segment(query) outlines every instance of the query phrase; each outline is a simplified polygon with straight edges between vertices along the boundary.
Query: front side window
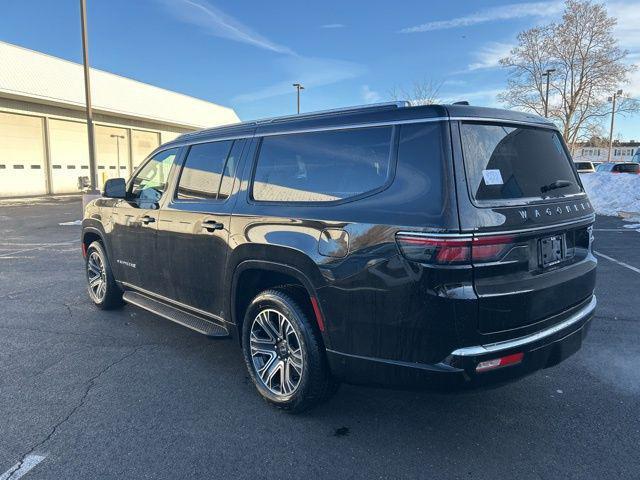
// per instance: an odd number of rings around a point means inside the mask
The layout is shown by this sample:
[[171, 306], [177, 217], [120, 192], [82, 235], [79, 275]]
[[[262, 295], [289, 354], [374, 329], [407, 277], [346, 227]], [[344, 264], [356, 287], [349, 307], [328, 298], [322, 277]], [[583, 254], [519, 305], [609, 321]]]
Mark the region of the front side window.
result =
[[145, 204], [154, 204], [159, 201], [167, 187], [167, 183], [170, 171], [178, 151], [177, 147], [160, 152], [150, 159], [135, 176], [131, 182], [130, 197], [131, 198]]
[[232, 147], [233, 141], [221, 141], [211, 143], [197, 144], [190, 147], [184, 166], [181, 173], [176, 194], [176, 198], [184, 200], [217, 200], [223, 172]]
[[467, 178], [472, 196], [479, 201], [496, 201], [565, 196], [578, 193], [582, 191], [558, 133], [554, 130], [533, 127], [465, 122], [461, 124], [461, 137]]
[[258, 158], [253, 183], [253, 199], [260, 201], [297, 202], [322, 202], [342, 200], [381, 188], [387, 183], [391, 169], [391, 160], [392, 126], [269, 136], [263, 139]]

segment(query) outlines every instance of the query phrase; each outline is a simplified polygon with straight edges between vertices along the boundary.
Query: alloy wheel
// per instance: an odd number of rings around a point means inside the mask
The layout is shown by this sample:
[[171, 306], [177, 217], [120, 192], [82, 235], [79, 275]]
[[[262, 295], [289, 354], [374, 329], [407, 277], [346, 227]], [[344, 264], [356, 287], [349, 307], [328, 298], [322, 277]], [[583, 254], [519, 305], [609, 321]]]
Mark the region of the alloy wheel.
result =
[[252, 322], [250, 334], [250, 351], [254, 368], [262, 384], [273, 394], [281, 396], [288, 396], [294, 393], [301, 381], [304, 365], [301, 343], [299, 338], [289, 319], [277, 310], [271, 309], [262, 309]]
[[87, 271], [88, 287], [90, 295], [95, 302], [99, 303], [103, 301], [105, 297], [107, 289], [106, 268], [105, 270], [104, 262], [100, 255], [97, 251], [92, 251], [89, 255], [87, 262]]

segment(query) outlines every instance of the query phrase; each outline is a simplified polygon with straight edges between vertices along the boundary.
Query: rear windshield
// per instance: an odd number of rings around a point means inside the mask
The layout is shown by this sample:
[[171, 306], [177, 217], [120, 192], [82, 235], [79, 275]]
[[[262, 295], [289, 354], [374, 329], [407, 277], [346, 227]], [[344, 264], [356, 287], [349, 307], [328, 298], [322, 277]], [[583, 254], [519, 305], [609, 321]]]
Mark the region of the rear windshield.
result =
[[479, 201], [488, 201], [511, 200], [565, 196], [578, 193], [582, 191], [558, 133], [554, 130], [521, 126], [463, 122], [461, 126], [462, 146], [468, 182], [472, 196]]

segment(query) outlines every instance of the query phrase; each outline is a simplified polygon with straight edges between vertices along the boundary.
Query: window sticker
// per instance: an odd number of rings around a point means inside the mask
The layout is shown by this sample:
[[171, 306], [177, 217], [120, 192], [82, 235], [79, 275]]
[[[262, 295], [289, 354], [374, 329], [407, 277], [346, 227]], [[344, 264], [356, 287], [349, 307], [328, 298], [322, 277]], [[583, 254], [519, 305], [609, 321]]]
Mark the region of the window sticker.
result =
[[501, 185], [504, 183], [499, 169], [487, 169], [482, 171], [485, 185]]

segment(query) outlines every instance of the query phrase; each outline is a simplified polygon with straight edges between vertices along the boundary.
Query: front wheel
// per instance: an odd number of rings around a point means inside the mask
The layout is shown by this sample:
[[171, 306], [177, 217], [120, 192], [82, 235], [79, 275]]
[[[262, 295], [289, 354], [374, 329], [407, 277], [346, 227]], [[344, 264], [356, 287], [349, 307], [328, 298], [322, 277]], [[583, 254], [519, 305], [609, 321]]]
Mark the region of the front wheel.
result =
[[112, 309], [123, 305], [122, 292], [118, 287], [116, 283], [104, 248], [99, 241], [94, 241], [88, 246], [85, 261], [85, 267], [88, 286], [88, 292], [91, 299], [98, 308], [105, 309]]
[[291, 295], [280, 290], [267, 290], [255, 297], [247, 310], [243, 324], [243, 351], [246, 364], [253, 382], [261, 396], [268, 402], [277, 407], [294, 413], [303, 411], [328, 398], [335, 389], [335, 382], [331, 377], [324, 353], [324, 349], [320, 335], [305, 311]]

